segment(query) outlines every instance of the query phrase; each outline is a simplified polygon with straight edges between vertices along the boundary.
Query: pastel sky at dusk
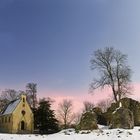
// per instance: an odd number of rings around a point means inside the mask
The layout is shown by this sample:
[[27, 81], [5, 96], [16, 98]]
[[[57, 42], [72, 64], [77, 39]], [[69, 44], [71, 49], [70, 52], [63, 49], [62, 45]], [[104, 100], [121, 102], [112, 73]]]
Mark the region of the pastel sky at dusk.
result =
[[140, 35], [140, 0], [119, 0], [115, 1], [111, 0], [0, 0], [0, 89], [1, 91], [7, 88], [12, 88], [18, 90], [24, 90], [27, 83], [32, 82], [37, 83], [38, 89], [38, 97], [47, 97], [49, 96], [59, 100], [68, 97], [76, 101], [80, 104], [83, 100], [92, 100], [94, 103], [103, 98], [108, 91], [100, 91], [95, 95], [89, 95], [88, 93], [89, 85], [93, 78], [95, 73], [90, 70], [90, 60], [92, 52], [99, 48], [103, 48], [107, 46], [114, 46], [114, 48], [121, 50], [123, 53], [128, 55], [128, 62], [133, 72], [132, 78], [132, 82], [134, 85], [133, 97], [138, 99], [140, 91]]

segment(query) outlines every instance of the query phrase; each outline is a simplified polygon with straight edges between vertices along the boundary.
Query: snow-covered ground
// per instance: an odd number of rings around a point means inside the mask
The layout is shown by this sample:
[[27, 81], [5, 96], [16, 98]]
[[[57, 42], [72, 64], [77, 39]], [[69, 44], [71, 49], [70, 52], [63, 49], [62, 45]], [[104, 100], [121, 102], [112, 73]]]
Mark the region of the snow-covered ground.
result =
[[100, 126], [100, 128], [101, 129], [90, 132], [88, 131], [82, 131], [78, 133], [75, 133], [74, 129], [72, 129], [64, 130], [58, 133], [49, 135], [25, 135], [7, 134], [0, 134], [0, 140], [138, 140], [140, 137], [140, 127], [135, 127], [135, 128], [131, 130], [117, 129], [110, 129], [112, 130], [105, 128], [107, 127]]

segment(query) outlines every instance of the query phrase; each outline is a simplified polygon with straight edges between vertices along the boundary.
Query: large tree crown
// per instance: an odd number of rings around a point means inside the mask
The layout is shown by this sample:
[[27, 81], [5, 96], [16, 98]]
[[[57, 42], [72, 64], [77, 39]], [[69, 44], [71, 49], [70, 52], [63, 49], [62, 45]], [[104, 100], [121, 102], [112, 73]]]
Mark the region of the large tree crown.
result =
[[127, 89], [127, 85], [128, 87], [130, 80], [131, 82], [131, 70], [127, 63], [127, 55], [126, 55], [122, 53], [118, 50], [116, 50], [112, 47], [107, 47], [103, 49], [99, 49], [93, 53], [92, 57], [90, 63], [91, 61], [91, 70], [97, 71], [99, 76], [98, 78], [94, 77], [92, 84], [91, 82], [91, 87], [93, 90], [100, 87], [103, 88], [106, 86], [111, 86], [114, 93], [115, 94], [119, 93], [118, 94], [122, 93], [124, 94], [128, 92]]

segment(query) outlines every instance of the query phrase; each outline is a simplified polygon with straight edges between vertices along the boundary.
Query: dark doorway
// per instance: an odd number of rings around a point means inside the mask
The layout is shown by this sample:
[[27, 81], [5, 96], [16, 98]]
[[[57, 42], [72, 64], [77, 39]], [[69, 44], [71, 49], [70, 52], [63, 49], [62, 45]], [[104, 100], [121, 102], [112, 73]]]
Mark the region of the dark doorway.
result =
[[25, 125], [24, 121], [21, 121], [21, 130], [25, 130]]

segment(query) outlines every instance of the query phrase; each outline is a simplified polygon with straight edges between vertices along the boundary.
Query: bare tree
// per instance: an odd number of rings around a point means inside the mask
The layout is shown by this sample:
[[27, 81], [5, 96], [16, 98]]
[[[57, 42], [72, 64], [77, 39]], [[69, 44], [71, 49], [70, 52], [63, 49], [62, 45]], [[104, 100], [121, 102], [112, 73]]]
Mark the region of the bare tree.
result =
[[58, 116], [59, 120], [63, 123], [61, 124], [64, 124], [64, 128], [66, 128], [70, 125], [72, 121], [74, 116], [72, 112], [73, 106], [72, 101], [70, 100], [64, 99], [59, 105], [58, 112]]
[[74, 116], [74, 122], [73, 120], [74, 125], [78, 125], [80, 122], [82, 116], [82, 112], [78, 112], [80, 113], [75, 113]]
[[103, 100], [102, 99], [99, 103], [98, 101], [97, 107], [100, 107], [102, 110], [102, 112], [106, 112], [107, 110], [111, 105], [113, 101], [112, 99], [108, 98]]
[[7, 104], [11, 101], [15, 100], [17, 97], [18, 96], [18, 92], [16, 90], [12, 89], [5, 89], [5, 90], [1, 92], [0, 99], [0, 112], [3, 111], [3, 110]]
[[94, 53], [91, 59], [91, 69], [93, 70], [97, 70], [99, 76], [96, 80], [95, 78], [91, 84], [91, 91], [92, 91], [100, 87], [103, 88], [106, 86], [112, 87], [111, 88], [113, 93], [114, 99], [116, 102], [120, 100], [123, 96], [126, 96], [132, 91], [130, 90], [131, 88], [130, 84], [131, 80], [131, 70], [127, 64], [127, 55], [123, 54], [118, 50], [115, 50], [115, 49], [111, 47], [108, 47], [104, 49], [99, 49], [96, 51]]
[[35, 109], [37, 104], [37, 94], [36, 96], [37, 90], [37, 84], [35, 83], [28, 83], [26, 86], [27, 99], [29, 102], [32, 108]]
[[9, 102], [9, 100], [5, 99], [1, 99], [0, 97], [0, 113], [4, 110], [6, 106]]
[[18, 92], [16, 90], [12, 89], [4, 89], [6, 90], [2, 91], [1, 95], [1, 99], [5, 99], [9, 101], [9, 102], [16, 99], [18, 95]]
[[84, 105], [84, 110], [83, 111], [85, 112], [90, 111], [95, 107], [94, 103], [88, 101], [84, 101], [83, 103]]

